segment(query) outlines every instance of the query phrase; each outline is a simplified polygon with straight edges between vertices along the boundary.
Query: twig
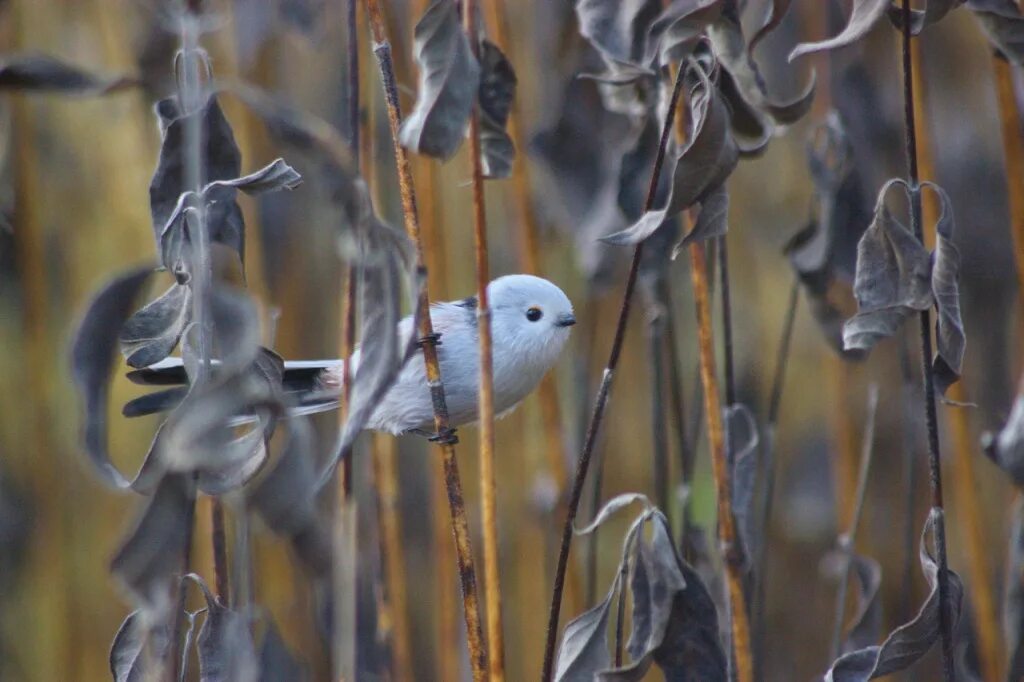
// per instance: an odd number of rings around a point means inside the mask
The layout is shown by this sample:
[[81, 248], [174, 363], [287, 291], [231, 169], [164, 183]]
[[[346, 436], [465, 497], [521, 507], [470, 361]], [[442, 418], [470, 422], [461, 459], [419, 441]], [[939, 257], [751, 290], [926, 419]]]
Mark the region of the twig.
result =
[[[1021, 130], [1020, 111], [1017, 102], [1013, 76], [1013, 67], [1002, 54], [998, 54], [993, 57], [993, 67], [995, 75], [1005, 158], [1005, 168], [1007, 179], [1007, 193], [1010, 210], [1010, 221], [1019, 291], [1024, 291], [1024, 135]], [[1019, 297], [1022, 305], [1024, 305], [1024, 297]]]
[[[463, 595], [463, 604], [471, 666], [475, 680], [485, 680], [487, 672], [487, 656], [480, 619], [475, 571], [461, 482], [452, 439], [442, 438], [439, 444], [442, 452], [458, 567]], [[374, 44], [374, 51], [382, 78], [399, 180], [399, 185], [406, 230], [411, 241], [416, 245], [418, 267], [423, 271], [423, 255], [413, 182], [408, 155], [398, 141], [401, 114], [390, 48], [385, 32], [379, 0], [366, 0]], [[419, 332], [426, 374], [435, 414], [435, 429], [439, 435], [451, 434], [447, 406], [431, 319], [427, 286], [422, 286], [418, 302]]]
[[734, 363], [732, 318], [727, 241], [727, 235], [722, 235], [717, 240], [719, 272], [721, 292], [720, 299], [722, 315], [725, 388], [726, 406], [734, 405], [737, 399]]
[[[575, 518], [578, 508], [587, 471], [607, 402], [609, 393], [622, 348], [643, 249], [642, 241], [634, 249], [619, 315], [609, 356], [595, 402], [582, 451], [577, 463], [563, 530], [550, 607], [541, 680], [551, 680], [562, 595]], [[676, 117], [677, 102], [683, 81], [683, 70], [679, 69], [675, 81], [645, 203], [645, 210], [649, 210], [652, 206], [663, 165], [672, 122]]]
[[[915, 236], [923, 243], [923, 236], [917, 155], [916, 129], [914, 117], [913, 68], [911, 50], [911, 13], [910, 0], [902, 0], [902, 65], [904, 81], [904, 122], [906, 134], [906, 153], [910, 184], [913, 190], [911, 197], [911, 222]], [[942, 484], [940, 450], [933, 377], [931, 365], [932, 349], [930, 310], [920, 312], [920, 329], [926, 422], [928, 434], [930, 479], [933, 509], [944, 511]], [[934, 534], [938, 570], [939, 624], [942, 640], [944, 680], [951, 682], [955, 679], [955, 665], [952, 624], [949, 606], [949, 585], [946, 540], [944, 516], [940, 513], [936, 515]]]
[[763, 481], [760, 518], [760, 543], [755, 565], [754, 617], [754, 630], [753, 643], [755, 666], [763, 671], [766, 634], [765, 629], [766, 623], [767, 549], [774, 498], [775, 478], [775, 442], [785, 378], [790, 353], [792, 337], [799, 299], [799, 281], [794, 277], [790, 290], [782, 332], [777, 353], [767, 414], [765, 446], [762, 459]]
[[837, 542], [838, 548], [843, 556], [843, 566], [836, 597], [836, 613], [831, 646], [831, 660], [838, 658], [840, 651], [852, 555], [855, 549], [856, 535], [863, 508], [874, 448], [875, 420], [878, 401], [878, 388], [876, 384], [871, 384], [868, 390], [867, 419], [864, 430], [854, 510], [847, 530], [839, 535]]
[[[484, 185], [481, 152], [479, 105], [474, 100], [469, 123], [469, 145], [472, 173], [475, 261], [477, 282], [477, 324], [479, 347], [479, 401], [478, 405], [479, 431], [480, 481], [483, 530], [484, 580], [490, 679], [495, 682], [501, 682], [505, 679], [504, 660], [504, 641], [498, 548], [497, 502], [495, 470], [494, 400], [492, 332], [488, 288], [490, 278], [489, 269]], [[479, 41], [477, 33], [477, 3], [473, 0], [462, 0], [464, 28], [474, 56], [479, 62]]]

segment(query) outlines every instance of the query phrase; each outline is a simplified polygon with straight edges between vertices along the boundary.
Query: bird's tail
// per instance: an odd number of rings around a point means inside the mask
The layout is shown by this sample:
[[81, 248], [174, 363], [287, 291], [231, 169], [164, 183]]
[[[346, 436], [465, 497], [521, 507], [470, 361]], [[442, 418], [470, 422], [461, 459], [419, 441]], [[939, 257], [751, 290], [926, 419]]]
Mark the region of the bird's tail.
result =
[[[129, 401], [124, 405], [122, 412], [125, 417], [138, 417], [168, 411], [177, 406], [184, 398], [188, 390], [188, 379], [182, 360], [178, 358], [169, 358], [145, 368], [131, 371], [126, 375], [131, 382], [142, 385], [162, 388]], [[287, 412], [290, 416], [309, 415], [336, 409], [339, 404], [337, 399], [325, 392], [321, 381], [323, 373], [339, 363], [335, 360], [314, 360], [310, 361], [284, 361], [283, 386], [288, 404]]]

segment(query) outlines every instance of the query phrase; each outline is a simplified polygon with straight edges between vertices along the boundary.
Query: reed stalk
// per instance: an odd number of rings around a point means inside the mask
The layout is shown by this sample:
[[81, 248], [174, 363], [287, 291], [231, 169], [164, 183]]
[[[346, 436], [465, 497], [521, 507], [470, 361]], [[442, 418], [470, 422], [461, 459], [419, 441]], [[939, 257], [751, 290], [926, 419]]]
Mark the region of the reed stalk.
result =
[[[480, 486], [483, 528], [484, 580], [489, 661], [489, 677], [494, 682], [501, 682], [505, 679], [504, 644], [498, 546], [497, 499], [495, 468], [493, 349], [490, 306], [487, 288], [490, 280], [480, 125], [479, 105], [475, 101], [469, 119], [469, 150], [471, 159], [475, 265], [477, 284], [477, 306], [476, 311], [479, 348], [479, 401], [478, 406], [479, 428]], [[477, 34], [477, 3], [473, 0], [462, 0], [464, 28], [474, 56], [479, 62], [479, 40]]]
[[[924, 405], [928, 435], [930, 482], [933, 509], [937, 510], [934, 528], [935, 553], [938, 567], [939, 629], [941, 633], [944, 681], [950, 682], [956, 678], [955, 667], [954, 641], [949, 599], [949, 585], [941, 464], [934, 381], [931, 364], [932, 350], [930, 311], [925, 309], [919, 314], [922, 370], [924, 381]], [[909, 182], [914, 191], [911, 196], [911, 222], [914, 234], [924, 244], [918, 166], [917, 133], [914, 112], [914, 72], [911, 45], [911, 13], [910, 0], [901, 0], [902, 22], [902, 60], [906, 153]]]
[[[643, 250], [642, 241], [634, 249], [610, 352], [598, 391], [581, 454], [577, 463], [564, 524], [555, 575], [548, 621], [541, 679], [545, 682], [551, 679], [562, 597], [575, 518], [579, 505], [586, 476], [608, 400], [609, 394], [624, 342], [626, 329]], [[676, 113], [679, 95], [683, 81], [683, 69], [676, 76], [656, 157], [645, 203], [645, 211], [652, 207], [665, 156], [668, 139]]]
[[[443, 460], [461, 586], [470, 660], [474, 680], [487, 679], [487, 652], [481, 624], [474, 563], [460, 476], [454, 448], [455, 439], [451, 431], [430, 311], [428, 288], [422, 286], [418, 302], [419, 333], [427, 378], [435, 411], [435, 425]], [[425, 270], [414, 186], [408, 154], [398, 141], [401, 113], [390, 47], [385, 30], [379, 0], [365, 0], [374, 45], [373, 49], [382, 78], [397, 169], [406, 232], [416, 248], [418, 270]]]

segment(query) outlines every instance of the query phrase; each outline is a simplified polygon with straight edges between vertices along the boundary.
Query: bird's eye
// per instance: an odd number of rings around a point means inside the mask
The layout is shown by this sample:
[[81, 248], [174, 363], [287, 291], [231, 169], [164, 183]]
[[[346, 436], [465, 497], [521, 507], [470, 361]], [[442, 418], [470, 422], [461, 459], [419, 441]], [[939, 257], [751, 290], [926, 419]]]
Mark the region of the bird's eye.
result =
[[532, 322], [535, 322], [539, 320], [543, 317], [543, 313], [541, 309], [537, 307], [532, 307], [527, 310], [526, 315], [527, 319]]

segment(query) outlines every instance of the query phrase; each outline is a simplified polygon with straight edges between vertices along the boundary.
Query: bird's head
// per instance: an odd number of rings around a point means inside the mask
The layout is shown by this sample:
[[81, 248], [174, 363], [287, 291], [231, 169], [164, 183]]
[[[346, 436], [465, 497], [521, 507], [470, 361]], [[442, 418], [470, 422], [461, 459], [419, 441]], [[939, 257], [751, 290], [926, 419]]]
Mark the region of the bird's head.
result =
[[576, 322], [571, 302], [559, 287], [545, 279], [530, 275], [520, 274], [500, 277], [492, 281], [488, 287], [489, 304], [492, 311], [492, 325], [495, 341], [522, 353], [529, 354], [545, 364], [551, 365], [557, 357], [569, 336], [569, 329]]

